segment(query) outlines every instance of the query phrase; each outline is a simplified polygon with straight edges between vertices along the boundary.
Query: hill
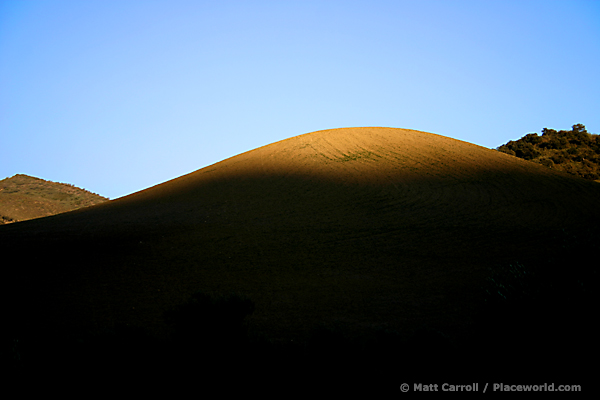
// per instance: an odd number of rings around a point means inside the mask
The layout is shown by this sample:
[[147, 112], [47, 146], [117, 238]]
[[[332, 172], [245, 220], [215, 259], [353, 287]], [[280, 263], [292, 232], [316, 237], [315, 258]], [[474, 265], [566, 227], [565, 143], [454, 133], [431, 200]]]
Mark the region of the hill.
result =
[[553, 129], [543, 128], [541, 137], [536, 133], [531, 133], [516, 141], [511, 141], [498, 147], [499, 151], [527, 160], [533, 161], [548, 167], [582, 177], [591, 180], [600, 181], [600, 135], [588, 133], [584, 125], [577, 124], [567, 131], [563, 130], [557, 131]]
[[0, 224], [22, 221], [53, 215], [100, 203], [108, 200], [108, 199], [72, 185], [48, 181], [22, 174], [0, 180]]
[[[339, 334], [351, 341], [374, 336], [379, 358], [364, 365], [384, 367], [380, 357], [407, 361], [385, 371], [396, 391], [399, 376], [458, 370], [444, 363], [455, 360], [427, 340], [404, 345], [388, 337], [425, 339], [419, 332], [428, 332], [456, 346], [473, 345], [472, 373], [484, 371], [509, 353], [519, 360], [510, 372], [529, 373], [532, 364], [520, 362], [535, 353], [535, 365], [562, 372], [568, 367], [572, 374], [588, 343], [590, 312], [584, 299], [575, 306], [553, 290], [532, 308], [517, 306], [521, 314], [496, 314], [483, 326], [480, 322], [486, 291], [506, 297], [506, 287], [519, 296], [545, 292], [537, 286], [516, 285], [510, 280], [522, 273], [506, 266], [527, 265], [526, 274], [552, 271], [563, 278], [547, 282], [578, 282], [596, 268], [581, 260], [596, 249], [583, 239], [600, 222], [600, 185], [492, 150], [438, 135], [414, 130], [372, 127], [335, 129], [304, 134], [253, 150], [134, 194], [76, 211], [0, 227], [0, 251], [4, 258], [3, 280], [12, 284], [3, 293], [3, 315], [17, 337], [54, 332], [60, 338], [122, 327], [142, 328], [157, 335], [169, 335], [164, 313], [186, 302], [198, 290], [215, 297], [236, 293], [252, 301], [255, 308], [248, 320], [250, 333], [274, 345], [311, 343], [315, 330], [324, 329], [326, 338]], [[570, 361], [559, 365], [557, 339], [568, 340], [575, 334], [578, 340], [564, 344]], [[331, 356], [332, 342], [325, 339], [318, 354]], [[514, 352], [507, 343], [524, 343], [533, 348]], [[499, 329], [506, 321], [517, 321], [506, 330]], [[407, 348], [417, 352], [414, 358], [406, 358]], [[564, 253], [564, 231], [570, 246]], [[593, 278], [583, 280], [594, 287]], [[186, 355], [193, 346], [180, 351]]]

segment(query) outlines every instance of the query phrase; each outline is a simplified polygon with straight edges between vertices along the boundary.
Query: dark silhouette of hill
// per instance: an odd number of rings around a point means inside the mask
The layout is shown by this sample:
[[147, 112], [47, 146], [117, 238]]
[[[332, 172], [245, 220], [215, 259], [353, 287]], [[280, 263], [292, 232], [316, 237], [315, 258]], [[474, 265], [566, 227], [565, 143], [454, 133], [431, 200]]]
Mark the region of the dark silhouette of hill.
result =
[[21, 174], [0, 180], [0, 224], [15, 222], [48, 216], [73, 210], [101, 203], [109, 199], [71, 185], [49, 181]]
[[531, 133], [518, 140], [509, 142], [498, 147], [499, 151], [527, 160], [533, 161], [548, 167], [582, 177], [583, 178], [600, 182], [600, 135], [588, 133], [584, 125], [578, 124], [572, 126], [572, 130], [563, 130], [557, 131], [553, 129], [543, 128], [541, 137], [536, 133]]
[[[482, 317], [482, 305], [493, 300], [515, 276], [506, 266], [517, 261], [542, 276], [551, 258], [553, 274], [564, 267], [577, 283], [583, 275], [593, 287], [594, 265], [580, 261], [596, 250], [584, 240], [575, 240], [575, 250], [561, 251], [565, 239], [595, 228], [600, 220], [598, 184], [493, 150], [430, 133], [394, 128], [343, 128], [309, 133], [255, 149], [135, 194], [76, 211], [0, 227], [0, 250], [3, 255], [3, 281], [11, 284], [3, 291], [2, 312], [12, 338], [34, 336], [36, 331], [62, 338], [110, 329], [144, 329], [159, 337], [170, 334], [164, 313], [188, 301], [197, 290], [215, 297], [236, 293], [253, 302], [253, 313], [247, 319], [249, 336], [266, 338], [266, 343], [295, 351], [292, 343], [308, 343], [329, 361], [318, 364], [325, 371], [333, 360], [347, 360], [346, 367], [356, 366], [343, 344], [354, 343], [350, 349], [367, 348], [366, 363], [397, 390], [399, 376], [411, 377], [462, 372], [452, 361], [462, 357], [471, 374], [487, 372], [482, 363], [484, 359], [497, 366], [510, 358], [513, 367], [503, 372], [524, 374], [542, 366], [555, 373], [576, 370], [572, 365], [540, 357], [529, 363], [522, 347], [512, 353], [507, 343], [518, 343], [519, 331], [539, 353], [551, 342], [556, 348], [577, 347], [570, 361], [578, 361], [589, 334], [586, 300], [554, 309], [553, 325], [536, 333], [518, 323], [498, 337], [503, 322], [533, 320], [532, 315], [546, 315], [545, 299], [560, 303], [566, 298], [547, 288], [554, 284], [516, 286], [518, 294], [542, 293], [523, 317], [510, 312], [499, 319]], [[467, 343], [477, 349], [471, 356], [444, 351]], [[261, 372], [256, 363], [269, 352], [260, 350], [247, 368]], [[573, 316], [566, 327], [559, 322], [566, 315]], [[359, 345], [361, 338], [371, 338], [367, 345]], [[569, 343], [555, 344], [557, 336]]]

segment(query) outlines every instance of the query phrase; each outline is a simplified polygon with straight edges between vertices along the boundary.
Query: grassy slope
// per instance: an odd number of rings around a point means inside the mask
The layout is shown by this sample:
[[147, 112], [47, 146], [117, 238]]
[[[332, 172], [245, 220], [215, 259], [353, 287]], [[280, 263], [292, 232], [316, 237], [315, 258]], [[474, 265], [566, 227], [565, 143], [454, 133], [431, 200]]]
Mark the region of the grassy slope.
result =
[[56, 214], [104, 202], [108, 199], [85, 190], [67, 184], [52, 182], [21, 174], [0, 180], [0, 224], [27, 220]]
[[548, 239], [559, 229], [577, 230], [598, 223], [600, 211], [596, 208], [600, 185], [484, 148], [429, 133], [390, 128], [349, 128], [310, 133], [253, 150], [153, 188], [87, 209], [2, 227], [0, 234], [3, 254], [17, 255], [3, 273], [16, 284], [11, 288], [11, 304], [24, 304], [28, 317], [45, 318], [61, 327], [90, 328], [124, 324], [161, 330], [163, 311], [186, 300], [196, 289], [216, 294], [236, 292], [246, 295], [257, 305], [251, 323], [252, 329], [278, 341], [301, 340], [316, 326], [323, 325], [357, 333], [378, 328], [395, 330], [408, 334], [419, 328], [438, 328], [451, 335], [458, 335], [472, 324], [490, 268], [515, 260], [532, 260], [555, 245]]

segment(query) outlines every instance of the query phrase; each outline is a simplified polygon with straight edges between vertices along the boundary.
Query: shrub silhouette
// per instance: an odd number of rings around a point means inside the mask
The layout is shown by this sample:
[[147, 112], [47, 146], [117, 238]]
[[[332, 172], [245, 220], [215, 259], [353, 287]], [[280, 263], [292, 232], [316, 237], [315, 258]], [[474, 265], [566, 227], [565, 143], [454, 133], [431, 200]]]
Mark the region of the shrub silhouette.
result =
[[474, 348], [492, 348], [495, 355], [501, 355], [503, 360], [510, 360], [512, 371], [519, 371], [524, 376], [533, 371], [543, 371], [563, 378], [572, 375], [582, 374], [583, 359], [597, 355], [594, 332], [596, 309], [596, 294], [598, 283], [597, 265], [591, 261], [598, 250], [598, 234], [590, 230], [573, 234], [563, 232], [552, 239], [546, 251], [540, 254], [539, 259], [513, 263], [497, 269], [488, 279], [488, 285], [483, 289], [485, 302], [478, 320], [479, 331], [476, 336], [480, 343], [473, 343]]

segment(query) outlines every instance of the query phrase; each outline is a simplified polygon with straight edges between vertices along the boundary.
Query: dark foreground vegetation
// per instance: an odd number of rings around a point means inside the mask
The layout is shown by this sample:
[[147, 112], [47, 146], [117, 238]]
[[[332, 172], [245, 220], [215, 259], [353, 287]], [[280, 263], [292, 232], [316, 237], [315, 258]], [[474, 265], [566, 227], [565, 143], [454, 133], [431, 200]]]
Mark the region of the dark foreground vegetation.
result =
[[600, 180], [600, 135], [588, 133], [584, 125], [578, 124], [572, 126], [572, 130], [563, 130], [557, 131], [553, 129], [543, 128], [541, 136], [536, 133], [530, 133], [518, 140], [509, 142], [503, 145], [499, 146], [497, 150], [526, 160], [530, 160], [546, 166], [591, 180]]
[[487, 285], [481, 288], [480, 313], [470, 326], [465, 326], [463, 335], [451, 337], [445, 331], [416, 328], [411, 336], [403, 336], [393, 331], [375, 330], [353, 337], [328, 325], [316, 329], [307, 341], [282, 343], [253, 333], [245, 319], [254, 312], [254, 302], [240, 294], [215, 296], [198, 291], [188, 302], [170, 310], [163, 316], [170, 332], [159, 337], [137, 328], [121, 326], [77, 337], [57, 336], [41, 330], [3, 337], [2, 362], [16, 377], [32, 381], [55, 374], [85, 380], [101, 379], [107, 384], [128, 380], [134, 375], [165, 382], [188, 379], [200, 386], [218, 385], [227, 389], [287, 385], [295, 390], [325, 384], [335, 390], [388, 390], [394, 393], [403, 382], [454, 383], [489, 382], [579, 384], [589, 382], [598, 352], [595, 323], [597, 310], [598, 264], [594, 261], [598, 250], [598, 232], [563, 233], [552, 237], [554, 252], [541, 254], [536, 260], [519, 261], [491, 269]]

